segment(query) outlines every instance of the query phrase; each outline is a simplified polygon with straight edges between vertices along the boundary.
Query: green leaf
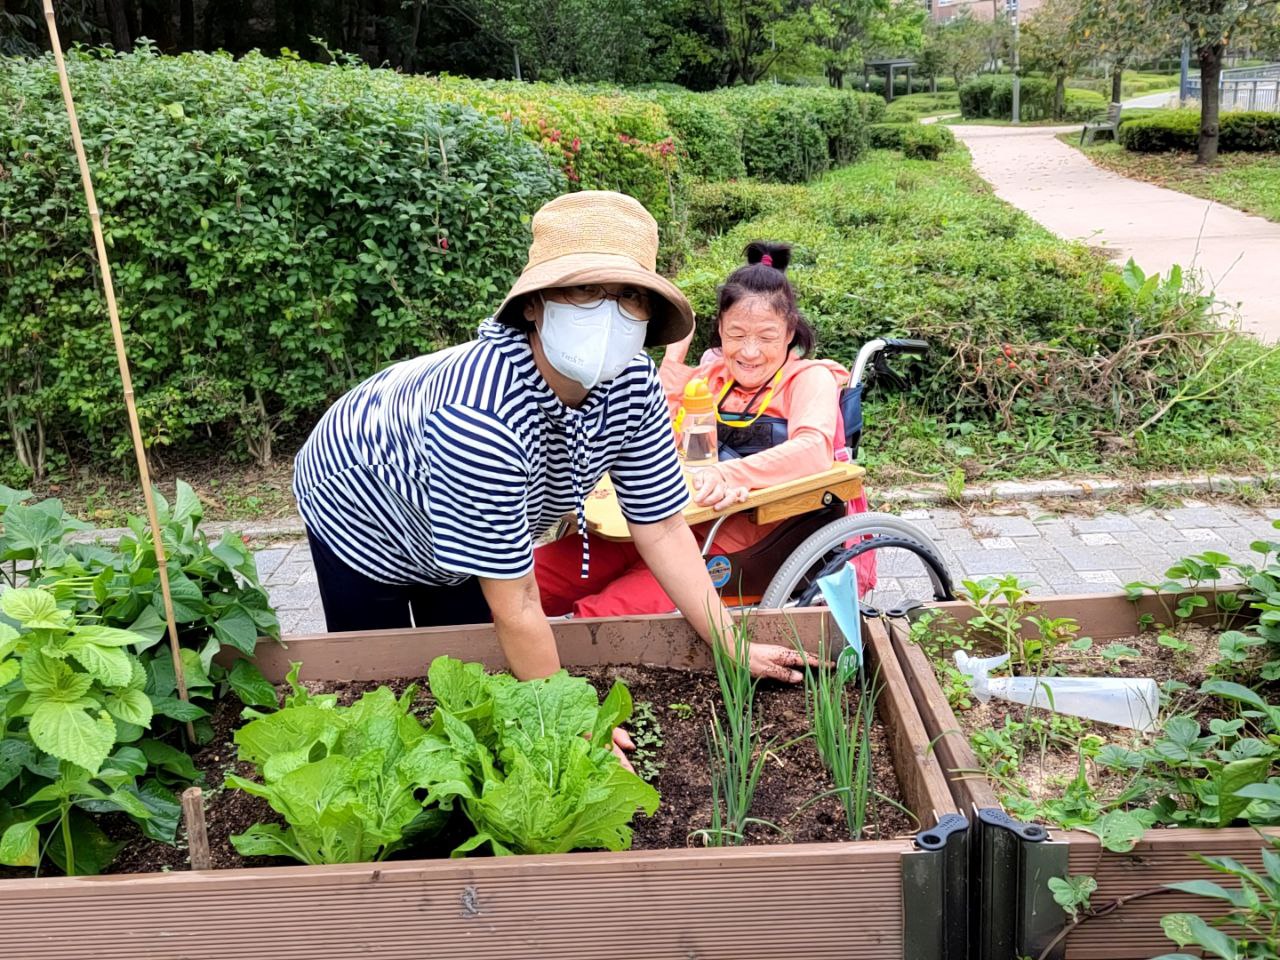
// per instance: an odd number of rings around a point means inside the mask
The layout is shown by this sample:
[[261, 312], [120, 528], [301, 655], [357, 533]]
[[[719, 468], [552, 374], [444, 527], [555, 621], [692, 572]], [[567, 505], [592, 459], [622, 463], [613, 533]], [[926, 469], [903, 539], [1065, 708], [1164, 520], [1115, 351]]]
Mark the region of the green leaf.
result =
[[[171, 520], [180, 525], [190, 520], [194, 524], [198, 524], [203, 514], [202, 506], [198, 497], [190, 485], [180, 479], [176, 481], [176, 495]], [[177, 105], [181, 110], [181, 104]]]
[[32, 651], [23, 659], [22, 674], [23, 683], [36, 702], [46, 700], [67, 703], [79, 703], [91, 689], [94, 680], [89, 676], [78, 673], [61, 661]]
[[29, 733], [35, 745], [45, 752], [79, 766], [92, 773], [97, 772], [115, 744], [116, 728], [109, 715], [103, 710], [93, 717], [81, 707], [49, 700], [37, 706], [30, 719]]
[[1240, 796], [1238, 791], [1248, 786], [1265, 782], [1271, 764], [1267, 758], [1252, 758], [1230, 762], [1220, 770], [1216, 771], [1213, 779], [1218, 799], [1218, 826], [1226, 827], [1241, 815], [1251, 802], [1250, 798]]
[[633, 704], [630, 692], [622, 681], [615, 681], [598, 712], [592, 733], [593, 742], [600, 745], [611, 745], [613, 730], [617, 727], [623, 725], [632, 714]]
[[231, 835], [231, 842], [240, 855], [246, 857], [284, 857], [294, 859], [299, 859], [297, 847], [289, 842], [289, 838], [284, 829], [279, 824], [254, 824], [243, 833]]
[[1096, 890], [1098, 884], [1092, 876], [1076, 876], [1067, 878], [1050, 877], [1047, 884], [1056, 901], [1073, 920], [1080, 910], [1088, 908], [1091, 896]]
[[26, 741], [10, 738], [0, 739], [0, 792], [9, 785], [35, 757], [35, 753], [31, 746]]
[[1162, 917], [1161, 924], [1166, 936], [1180, 946], [1194, 945], [1209, 951], [1223, 960], [1237, 960], [1238, 955], [1233, 941], [1220, 931], [1211, 927], [1200, 917], [1190, 914], [1172, 914]]
[[146, 639], [131, 631], [98, 625], [83, 625], [70, 628], [71, 638], [68, 644], [68, 648], [87, 644], [104, 647], [124, 647], [142, 642]]
[[0, 838], [0, 863], [10, 866], [21, 867], [35, 867], [39, 865], [40, 855], [40, 838], [37, 822], [32, 820], [17, 822], [8, 827]]
[[213, 624], [214, 634], [222, 644], [228, 645], [249, 656], [253, 655], [259, 636], [257, 626], [248, 612], [238, 605], [234, 605], [226, 610]]
[[52, 594], [42, 589], [30, 588], [9, 588], [0, 595], [0, 610], [6, 615], [29, 629], [48, 629], [61, 630], [66, 626], [67, 614], [59, 610], [55, 599]]
[[154, 713], [182, 722], [194, 721], [209, 716], [208, 711], [197, 704], [174, 697], [152, 697], [151, 700]]
[[128, 685], [133, 675], [132, 658], [125, 650], [88, 643], [71, 646], [80, 638], [72, 637], [68, 642], [66, 649], [75, 660], [95, 679], [107, 687], [124, 687]]
[[136, 689], [127, 689], [106, 698], [103, 705], [108, 712], [118, 720], [149, 729], [153, 714], [152, 701], [144, 691]]
[[259, 669], [252, 662], [245, 660], [237, 660], [228, 674], [228, 683], [245, 706], [253, 706], [274, 708], [278, 705], [275, 687], [264, 678]]
[[161, 741], [148, 739], [138, 741], [137, 746], [153, 769], [169, 774], [180, 782], [191, 782], [198, 779], [199, 772], [188, 754]]
[[1142, 837], [1146, 829], [1142, 823], [1133, 813], [1126, 811], [1110, 811], [1092, 824], [1082, 825], [1081, 829], [1094, 834], [1099, 837], [1103, 847], [1109, 851], [1122, 853], [1130, 851]]
[[126, 788], [145, 808], [147, 817], [135, 820], [145, 835], [152, 839], [167, 843], [174, 843], [181, 819], [181, 803], [173, 793], [155, 780], [146, 780], [140, 788], [132, 785]]
[[1227, 890], [1218, 884], [1208, 880], [1198, 879], [1189, 881], [1182, 881], [1166, 884], [1166, 888], [1204, 897], [1223, 900], [1229, 903], [1234, 903], [1235, 899], [1232, 891]]

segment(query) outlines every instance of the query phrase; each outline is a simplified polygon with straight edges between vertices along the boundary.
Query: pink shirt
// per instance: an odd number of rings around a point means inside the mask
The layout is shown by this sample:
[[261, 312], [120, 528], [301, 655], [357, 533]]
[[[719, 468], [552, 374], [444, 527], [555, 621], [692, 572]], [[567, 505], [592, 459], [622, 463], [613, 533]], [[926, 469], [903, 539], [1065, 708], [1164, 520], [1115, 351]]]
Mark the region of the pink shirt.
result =
[[[816, 474], [829, 469], [833, 463], [839, 421], [838, 406], [839, 390], [848, 383], [850, 373], [835, 361], [804, 359], [791, 356], [783, 366], [781, 379], [763, 412], [758, 406], [751, 411], [784, 418], [788, 423], [788, 438], [784, 443], [744, 458], [720, 462], [719, 469], [727, 483], [757, 489]], [[718, 395], [730, 379], [725, 362], [716, 350], [703, 355], [703, 363], [694, 369], [680, 363], [664, 361], [658, 370], [673, 419], [680, 406], [684, 386], [695, 376], [706, 380], [713, 395]], [[716, 552], [737, 552], [765, 537], [777, 524], [756, 525], [746, 514], [729, 518], [716, 536]], [[743, 411], [759, 389], [746, 390], [733, 387], [720, 403], [722, 411]]]

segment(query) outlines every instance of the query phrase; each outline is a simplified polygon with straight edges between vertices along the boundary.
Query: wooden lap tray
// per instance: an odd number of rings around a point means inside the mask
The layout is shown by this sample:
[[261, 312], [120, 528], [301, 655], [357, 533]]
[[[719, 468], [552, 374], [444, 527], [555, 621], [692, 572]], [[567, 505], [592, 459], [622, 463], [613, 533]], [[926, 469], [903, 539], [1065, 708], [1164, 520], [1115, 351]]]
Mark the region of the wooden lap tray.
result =
[[[804, 478], [751, 491], [744, 502], [720, 511], [690, 503], [683, 515], [691, 526], [728, 515], [750, 511], [754, 523], [766, 524], [813, 511], [824, 506], [828, 494], [846, 502], [861, 495], [865, 469], [852, 463], [836, 462], [829, 470]], [[585, 509], [588, 529], [606, 539], [629, 540], [630, 535], [610, 478], [606, 475], [586, 498]]]

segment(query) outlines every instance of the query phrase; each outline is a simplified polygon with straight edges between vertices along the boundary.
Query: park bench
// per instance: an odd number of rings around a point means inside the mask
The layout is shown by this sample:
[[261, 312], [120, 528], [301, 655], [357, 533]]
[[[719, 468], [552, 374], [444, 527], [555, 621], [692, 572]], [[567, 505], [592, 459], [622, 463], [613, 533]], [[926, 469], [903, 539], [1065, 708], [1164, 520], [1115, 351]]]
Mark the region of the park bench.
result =
[[1122, 108], [1121, 103], [1111, 102], [1105, 114], [1100, 114], [1084, 124], [1081, 137], [1081, 145], [1085, 146], [1092, 142], [1098, 133], [1102, 131], [1110, 131], [1113, 140], [1116, 139]]

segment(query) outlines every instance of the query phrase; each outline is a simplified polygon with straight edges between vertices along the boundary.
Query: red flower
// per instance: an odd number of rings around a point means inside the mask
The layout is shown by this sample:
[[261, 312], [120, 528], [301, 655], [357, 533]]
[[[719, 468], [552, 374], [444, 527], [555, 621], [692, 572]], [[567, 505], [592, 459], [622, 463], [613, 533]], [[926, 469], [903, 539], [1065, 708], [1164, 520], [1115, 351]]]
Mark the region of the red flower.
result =
[[448, 241], [447, 237], [439, 237], [439, 245], [442, 251], [448, 251]]
[[575, 137], [572, 142], [572, 150], [576, 152], [580, 150], [581, 142], [579, 137]]

